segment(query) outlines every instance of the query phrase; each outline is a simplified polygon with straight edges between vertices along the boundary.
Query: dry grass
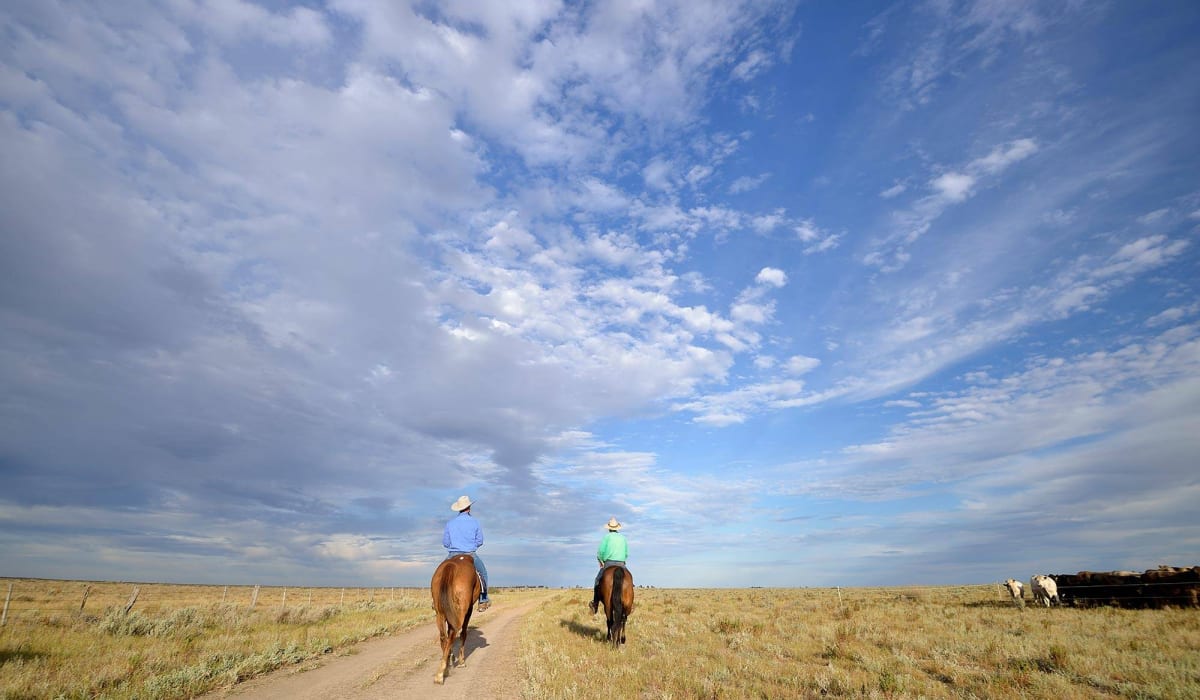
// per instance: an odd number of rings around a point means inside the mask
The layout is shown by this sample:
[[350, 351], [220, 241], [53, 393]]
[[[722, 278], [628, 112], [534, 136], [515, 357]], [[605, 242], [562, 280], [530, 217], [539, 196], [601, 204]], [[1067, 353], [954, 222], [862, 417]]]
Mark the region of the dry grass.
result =
[[253, 587], [198, 586], [139, 584], [138, 599], [128, 614], [124, 611], [135, 584], [97, 583], [14, 579], [0, 581], [0, 597], [14, 584], [6, 625], [0, 629], [0, 696], [8, 700], [22, 698], [185, 698], [271, 670], [340, 651], [361, 640], [433, 621], [427, 589], [286, 589], [263, 587], [252, 609]]
[[809, 697], [940, 698], [1043, 697], [1059, 700], [1104, 697], [1153, 698], [1200, 698], [1200, 609], [1135, 610], [1015, 608], [992, 585], [930, 589], [844, 589], [840, 592], [827, 589], [761, 589], [715, 590], [639, 589], [625, 647], [616, 653], [604, 644], [604, 618], [586, 613], [591, 591], [561, 592], [526, 622], [522, 640], [523, 698], [805, 698]]
[[[993, 586], [916, 589], [842, 589], [745, 589], [723, 590], [639, 589], [625, 647], [616, 652], [605, 644], [603, 618], [586, 613], [591, 590], [564, 591], [493, 589], [493, 597], [542, 601], [522, 627], [520, 668], [523, 698], [806, 698], [810, 697], [935, 698], [1045, 697], [1066, 700], [1082, 698], [1200, 698], [1200, 609], [1137, 610], [1016, 608]], [[6, 626], [0, 629], [0, 698], [186, 698], [279, 667], [345, 651], [357, 641], [433, 622], [426, 589], [287, 589], [263, 588], [251, 609], [251, 587], [141, 585], [138, 599], [128, 616], [123, 611], [134, 584], [93, 584], [83, 611], [79, 610], [85, 582], [16, 580]]]

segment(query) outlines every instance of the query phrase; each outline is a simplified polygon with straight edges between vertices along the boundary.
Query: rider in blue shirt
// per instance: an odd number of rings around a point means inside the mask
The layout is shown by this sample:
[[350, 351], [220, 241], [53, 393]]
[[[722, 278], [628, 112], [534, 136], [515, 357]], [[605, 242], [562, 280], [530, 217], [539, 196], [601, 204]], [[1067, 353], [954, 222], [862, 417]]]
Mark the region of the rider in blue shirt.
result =
[[443, 545], [448, 551], [447, 558], [462, 554], [472, 554], [475, 567], [481, 579], [482, 589], [478, 610], [482, 612], [490, 606], [488, 595], [488, 575], [484, 564], [476, 550], [483, 544], [483, 532], [478, 522], [470, 513], [472, 502], [466, 495], [459, 497], [450, 508], [459, 514], [449, 521], [444, 528]]

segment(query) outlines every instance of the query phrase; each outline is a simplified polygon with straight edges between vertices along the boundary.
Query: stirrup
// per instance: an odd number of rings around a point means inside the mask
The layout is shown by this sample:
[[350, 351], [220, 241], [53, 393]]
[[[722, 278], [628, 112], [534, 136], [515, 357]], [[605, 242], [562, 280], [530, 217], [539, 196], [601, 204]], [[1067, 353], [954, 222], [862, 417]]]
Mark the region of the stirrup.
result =
[[482, 600], [478, 602], [477, 612], [482, 612], [486, 610], [490, 607], [491, 601], [484, 601]]

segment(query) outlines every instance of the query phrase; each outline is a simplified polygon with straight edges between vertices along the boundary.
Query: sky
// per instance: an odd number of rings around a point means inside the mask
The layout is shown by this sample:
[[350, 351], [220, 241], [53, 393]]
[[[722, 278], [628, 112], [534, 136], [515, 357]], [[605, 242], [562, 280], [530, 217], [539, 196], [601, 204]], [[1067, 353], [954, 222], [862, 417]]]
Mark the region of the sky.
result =
[[983, 583], [1047, 573], [1200, 565], [1200, 3], [1012, 0], [806, 3], [749, 0], [436, 2], [180, 0], [112, 3], [12, 0], [0, 7], [0, 576], [302, 586], [425, 586], [442, 557], [441, 532], [457, 496], [472, 497], [492, 585], [590, 586], [607, 519], [622, 521], [636, 583], [666, 587], [851, 586]]

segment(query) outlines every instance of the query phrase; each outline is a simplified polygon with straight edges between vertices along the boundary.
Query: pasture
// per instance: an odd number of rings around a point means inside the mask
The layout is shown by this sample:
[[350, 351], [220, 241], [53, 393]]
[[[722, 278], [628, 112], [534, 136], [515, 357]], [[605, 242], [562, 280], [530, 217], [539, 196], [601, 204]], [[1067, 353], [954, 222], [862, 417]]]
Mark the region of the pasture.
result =
[[604, 622], [586, 611], [589, 592], [556, 596], [528, 621], [521, 646], [526, 698], [800, 698], [833, 697], [880, 698], [1135, 698], [1200, 698], [1200, 610], [1195, 608], [1148, 610], [1016, 607], [998, 585], [926, 588], [725, 590], [638, 589], [636, 609], [629, 621], [627, 645], [617, 654], [604, 646]]
[[[636, 589], [636, 606], [627, 626], [627, 643], [617, 651], [605, 642], [604, 617], [587, 612], [591, 589], [493, 589], [494, 600], [537, 601], [521, 626], [518, 665], [522, 698], [708, 698], [907, 697], [1200, 698], [1200, 609], [1017, 608], [996, 585], [955, 587], [841, 589]], [[0, 698], [184, 698], [283, 666], [346, 653], [360, 640], [426, 625], [432, 650], [438, 643], [427, 589], [286, 589], [262, 588], [254, 600], [252, 587], [141, 585], [138, 599], [126, 615], [133, 584], [0, 579], [0, 595], [13, 582], [12, 604], [0, 633]]]

